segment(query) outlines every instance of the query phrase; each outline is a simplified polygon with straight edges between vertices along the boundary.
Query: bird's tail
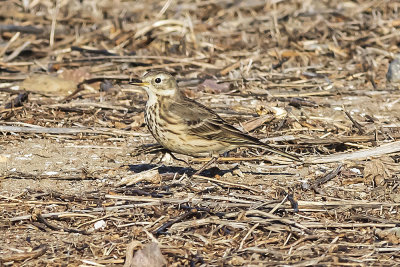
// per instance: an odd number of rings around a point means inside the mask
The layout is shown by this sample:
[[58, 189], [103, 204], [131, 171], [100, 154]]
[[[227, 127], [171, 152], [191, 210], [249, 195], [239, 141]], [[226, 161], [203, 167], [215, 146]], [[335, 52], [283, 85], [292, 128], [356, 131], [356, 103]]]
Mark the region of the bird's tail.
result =
[[260, 141], [259, 141], [255, 144], [250, 146], [257, 147], [259, 147], [264, 149], [270, 152], [280, 155], [284, 157], [295, 161], [302, 162], [302, 161], [299, 157], [288, 153], [272, 147], [271, 146]]

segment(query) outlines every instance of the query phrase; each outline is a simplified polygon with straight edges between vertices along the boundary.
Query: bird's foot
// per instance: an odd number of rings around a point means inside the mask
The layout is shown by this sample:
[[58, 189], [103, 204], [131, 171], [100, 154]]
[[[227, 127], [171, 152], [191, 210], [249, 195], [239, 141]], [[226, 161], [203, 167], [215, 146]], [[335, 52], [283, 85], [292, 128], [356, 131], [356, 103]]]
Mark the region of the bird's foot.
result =
[[198, 175], [207, 168], [211, 165], [215, 163], [218, 159], [220, 157], [216, 156], [214, 156], [210, 159], [212, 160], [210, 160], [203, 165], [200, 169], [195, 172], [192, 176]]

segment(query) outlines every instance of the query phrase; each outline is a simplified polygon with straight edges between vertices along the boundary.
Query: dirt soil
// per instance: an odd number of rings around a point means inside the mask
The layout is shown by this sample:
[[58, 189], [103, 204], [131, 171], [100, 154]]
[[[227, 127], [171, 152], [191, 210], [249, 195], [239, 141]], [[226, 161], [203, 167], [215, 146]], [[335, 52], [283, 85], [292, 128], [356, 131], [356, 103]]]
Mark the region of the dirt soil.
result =
[[[396, 1], [38, 1], [1, 1], [0, 11], [0, 266], [262, 266], [400, 266], [400, 93], [395, 75], [387, 81], [386, 72], [400, 49], [400, 3]], [[175, 75], [184, 93], [216, 111], [229, 122], [277, 148], [302, 157], [305, 162], [297, 163], [258, 150], [241, 148], [226, 156], [196, 177], [191, 175], [208, 160], [176, 154], [180, 161], [167, 154], [143, 152], [144, 145], [156, 143], [144, 124], [143, 111], [147, 98], [144, 92], [127, 83], [151, 69], [163, 69]]]

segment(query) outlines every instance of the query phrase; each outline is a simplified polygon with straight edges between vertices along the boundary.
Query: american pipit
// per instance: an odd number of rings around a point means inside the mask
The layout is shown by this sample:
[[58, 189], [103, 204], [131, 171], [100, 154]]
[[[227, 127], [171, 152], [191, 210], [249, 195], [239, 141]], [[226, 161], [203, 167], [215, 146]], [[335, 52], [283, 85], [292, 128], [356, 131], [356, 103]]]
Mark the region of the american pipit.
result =
[[152, 71], [144, 75], [141, 82], [132, 82], [131, 84], [143, 87], [148, 95], [148, 99], [145, 111], [145, 120], [149, 130], [160, 145], [172, 152], [198, 157], [207, 157], [211, 156], [213, 159], [207, 166], [217, 158], [221, 154], [239, 147], [258, 147], [296, 161], [300, 161], [298, 157], [272, 147], [256, 138], [242, 132], [229, 124], [216, 113], [205, 106], [193, 100], [186, 97], [180, 90], [175, 79], [171, 74], [161, 71]]

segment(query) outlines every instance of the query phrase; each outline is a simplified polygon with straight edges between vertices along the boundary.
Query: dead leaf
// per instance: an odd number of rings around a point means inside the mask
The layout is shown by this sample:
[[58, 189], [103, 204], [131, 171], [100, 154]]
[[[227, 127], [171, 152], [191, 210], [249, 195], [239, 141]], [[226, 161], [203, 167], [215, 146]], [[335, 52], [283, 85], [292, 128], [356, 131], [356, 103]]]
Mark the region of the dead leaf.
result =
[[222, 83], [218, 84], [216, 80], [206, 79], [204, 82], [198, 85], [199, 90], [209, 93], [220, 94], [218, 93], [228, 92], [230, 89], [230, 87], [228, 83]]
[[399, 195], [396, 191], [396, 193], [393, 193], [389, 194], [391, 200], [396, 203], [400, 203], [400, 193]]
[[157, 267], [166, 266], [167, 262], [161, 252], [160, 248], [157, 243], [153, 242], [146, 245], [141, 249], [137, 251], [132, 258], [132, 249], [138, 245], [137, 241], [133, 241], [137, 243], [132, 243], [128, 246], [126, 256], [124, 267]]
[[92, 76], [89, 72], [89, 68], [85, 67], [80, 67], [82, 68], [72, 69], [64, 69], [60, 71], [58, 77], [63, 79], [65, 80], [72, 81], [76, 83], [80, 83], [87, 79], [88, 79]]
[[117, 185], [117, 186], [121, 186], [125, 185], [129, 186], [137, 183], [143, 181], [145, 181], [156, 184], [156, 183], [160, 183], [162, 178], [161, 177], [159, 173], [157, 168], [156, 168], [145, 171], [128, 176], [123, 177], [121, 180]]
[[255, 118], [242, 123], [242, 126], [245, 131], [249, 132], [259, 127], [265, 123], [268, 122], [272, 121], [275, 117], [273, 115], [269, 114], [270, 115], [264, 115], [260, 117]]
[[121, 122], [115, 121], [117, 122], [114, 122], [115, 127], [118, 129], [123, 129], [127, 127], [127, 125]]
[[[365, 185], [366, 184], [373, 184], [376, 186], [384, 185], [385, 183], [385, 179], [386, 179], [392, 176], [391, 172], [386, 166], [387, 161], [391, 161], [393, 163], [393, 159], [385, 157], [387, 158], [378, 159], [374, 159], [366, 163], [364, 170]], [[386, 162], [382, 161], [385, 160]]]
[[249, 132], [261, 126], [267, 122], [269, 122], [275, 119], [282, 119], [286, 117], [287, 113], [284, 109], [276, 107], [270, 107], [260, 106], [262, 107], [257, 107], [257, 113], [261, 116], [242, 123], [242, 126], [245, 131]]
[[64, 96], [70, 94], [77, 89], [77, 83], [73, 82], [74, 81], [67, 80], [49, 75], [40, 74], [29, 77], [23, 81], [20, 85], [20, 89], [23, 89], [27, 91], [58, 95], [62, 95]]
[[392, 228], [383, 230], [379, 229], [376, 229], [375, 233], [377, 237], [378, 237], [381, 239], [386, 240], [392, 244], [396, 245], [399, 244], [400, 244], [400, 227], [396, 227]]
[[135, 127], [139, 127], [143, 124], [145, 123], [144, 120], [144, 112], [140, 112], [139, 114], [131, 116], [130, 118], [133, 122], [130, 125], [130, 127], [135, 128]]
[[241, 266], [245, 265], [246, 261], [243, 257], [239, 256], [235, 256], [229, 261], [229, 265], [230, 264], [234, 266]]

